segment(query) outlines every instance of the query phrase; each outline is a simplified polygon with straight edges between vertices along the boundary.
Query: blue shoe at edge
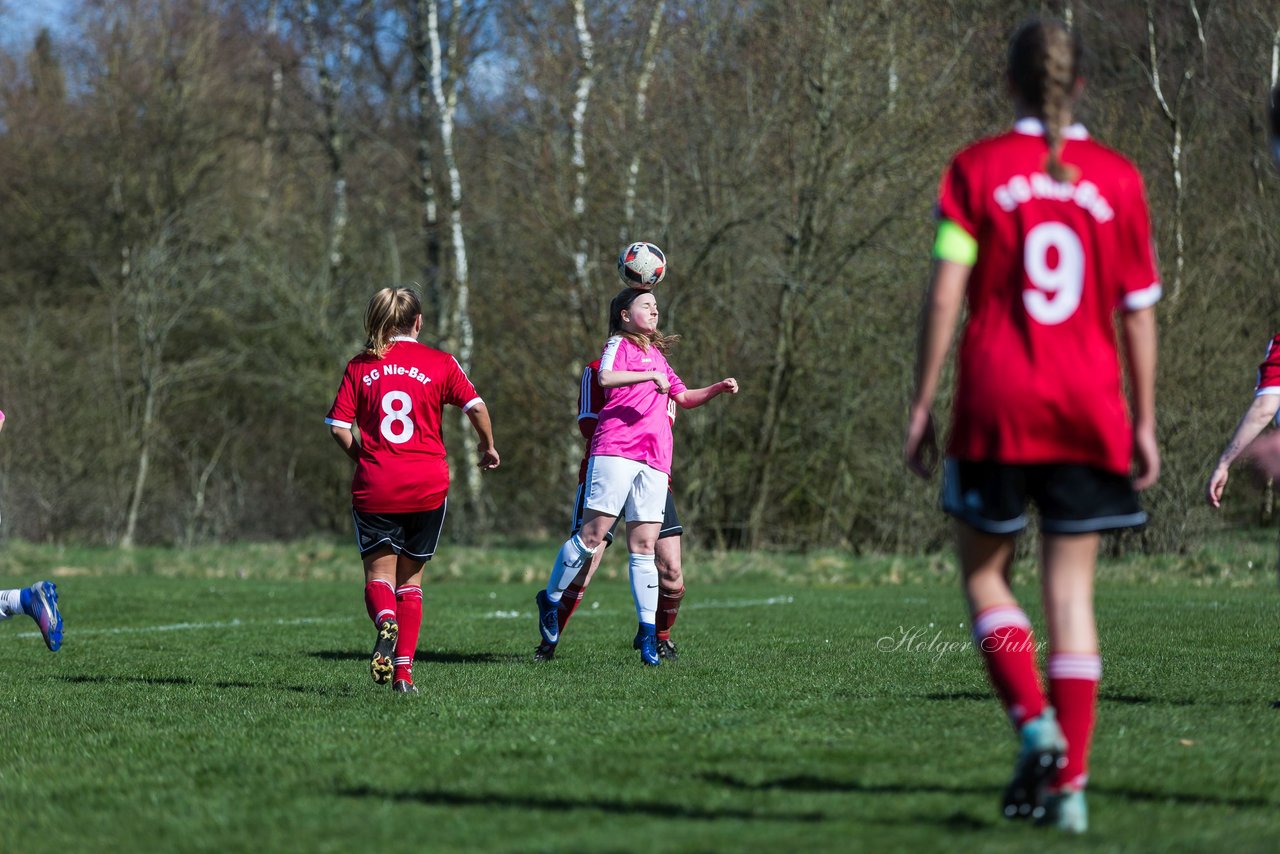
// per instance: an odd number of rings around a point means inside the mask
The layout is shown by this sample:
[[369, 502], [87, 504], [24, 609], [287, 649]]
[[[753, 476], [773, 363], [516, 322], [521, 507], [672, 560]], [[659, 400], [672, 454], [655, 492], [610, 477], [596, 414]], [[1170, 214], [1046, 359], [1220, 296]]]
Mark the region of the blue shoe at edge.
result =
[[646, 666], [661, 666], [662, 660], [658, 651], [658, 643], [656, 637], [656, 626], [648, 624], [641, 624], [633, 642], [633, 648], [639, 650], [642, 663]]
[[32, 617], [39, 627], [49, 651], [57, 651], [61, 645], [63, 630], [63, 620], [58, 607], [56, 587], [51, 581], [41, 581], [21, 591], [21, 604], [25, 613]]
[[539, 613], [539, 630], [544, 643], [553, 646], [558, 643], [559, 630], [558, 615], [558, 605], [550, 602], [545, 589], [540, 591], [535, 595], [535, 600]]

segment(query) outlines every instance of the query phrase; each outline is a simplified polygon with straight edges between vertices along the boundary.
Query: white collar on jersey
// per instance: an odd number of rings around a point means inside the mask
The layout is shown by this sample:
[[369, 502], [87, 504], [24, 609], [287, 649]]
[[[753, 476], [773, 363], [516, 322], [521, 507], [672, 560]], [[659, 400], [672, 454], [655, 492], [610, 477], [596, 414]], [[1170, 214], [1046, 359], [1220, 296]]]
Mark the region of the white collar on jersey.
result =
[[399, 335], [397, 336], [393, 336], [391, 340], [393, 341], [411, 341], [415, 342], [418, 340], [415, 337], [406, 335]]
[[[1045, 132], [1044, 125], [1040, 119], [1033, 117], [1024, 117], [1016, 121], [1014, 125], [1015, 132], [1036, 136], [1043, 136]], [[1062, 139], [1081, 140], [1090, 138], [1086, 129], [1081, 123], [1074, 123], [1062, 129]]]

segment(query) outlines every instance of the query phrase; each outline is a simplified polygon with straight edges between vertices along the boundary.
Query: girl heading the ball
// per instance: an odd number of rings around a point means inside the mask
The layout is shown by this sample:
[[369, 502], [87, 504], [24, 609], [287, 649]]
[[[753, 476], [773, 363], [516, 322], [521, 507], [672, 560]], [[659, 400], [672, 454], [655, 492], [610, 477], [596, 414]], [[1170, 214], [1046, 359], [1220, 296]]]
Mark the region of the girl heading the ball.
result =
[[[916, 381], [903, 452], [911, 470], [928, 477], [937, 461], [931, 406], [958, 318], [967, 299], [968, 315], [961, 342], [942, 492], [943, 509], [957, 519], [958, 550], [975, 639], [997, 694], [1020, 737], [1020, 754], [1002, 806], [1005, 815], [1078, 832], [1087, 827], [1084, 789], [1101, 665], [1093, 609], [1093, 582], [1100, 532], [1138, 525], [1146, 520], [1135, 493], [1155, 483], [1161, 465], [1155, 434], [1156, 303], [1160, 294], [1142, 178], [1130, 161], [1091, 139], [1083, 126], [1072, 122], [1072, 106], [1082, 91], [1081, 44], [1077, 34], [1056, 20], [1032, 20], [1015, 33], [1008, 56], [1008, 82], [1017, 118], [1012, 130], [974, 143], [955, 155], [942, 180], [932, 280], [923, 306]], [[1049, 636], [1048, 697], [1042, 693], [1030, 623], [1008, 583], [1017, 534], [1026, 526], [1028, 502], [1039, 509], [1044, 607]], [[1120, 313], [1130, 401], [1126, 409], [1114, 319]]]
[[660, 588], [654, 552], [666, 504], [674, 444], [668, 407], [677, 405], [686, 409], [700, 406], [722, 393], [737, 394], [738, 382], [730, 377], [704, 388], [689, 389], [669, 365], [665, 355], [678, 337], [663, 335], [658, 329], [659, 308], [651, 290], [628, 287], [615, 296], [610, 305], [608, 338], [601, 356], [598, 379], [606, 394], [592, 439], [586, 479], [584, 520], [580, 531], [569, 538], [559, 551], [547, 587], [536, 595], [542, 643], [554, 646], [559, 640], [557, 608], [563, 593], [595, 553], [619, 516], [625, 513], [630, 577], [639, 625], [634, 643], [645, 666], [661, 665], [657, 647], [655, 617]]
[[408, 288], [383, 288], [367, 304], [364, 326], [368, 339], [363, 351], [349, 361], [326, 421], [336, 442], [356, 464], [352, 484], [352, 516], [365, 575], [365, 603], [377, 634], [370, 662], [372, 679], [381, 685], [392, 681], [395, 692], [416, 693], [411, 672], [422, 616], [421, 570], [435, 552], [446, 513], [449, 475], [441, 428], [445, 404], [463, 408], [479, 438], [480, 468], [495, 469], [500, 463], [486, 406], [454, 356], [417, 342], [423, 323], [418, 293]]

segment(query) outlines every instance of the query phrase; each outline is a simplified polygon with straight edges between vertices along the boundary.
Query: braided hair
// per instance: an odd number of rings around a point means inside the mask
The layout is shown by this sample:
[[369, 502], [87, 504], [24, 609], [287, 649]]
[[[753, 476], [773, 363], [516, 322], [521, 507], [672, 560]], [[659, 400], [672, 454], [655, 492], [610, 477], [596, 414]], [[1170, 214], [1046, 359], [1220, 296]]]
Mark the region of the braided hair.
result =
[[1037, 113], [1043, 121], [1049, 151], [1046, 172], [1057, 181], [1070, 181], [1073, 171], [1061, 159], [1063, 132], [1070, 116], [1074, 91], [1082, 70], [1083, 46], [1078, 34], [1061, 21], [1050, 18], [1035, 18], [1022, 25], [1011, 40], [1008, 61], [1008, 74], [1011, 85], [1026, 105]]

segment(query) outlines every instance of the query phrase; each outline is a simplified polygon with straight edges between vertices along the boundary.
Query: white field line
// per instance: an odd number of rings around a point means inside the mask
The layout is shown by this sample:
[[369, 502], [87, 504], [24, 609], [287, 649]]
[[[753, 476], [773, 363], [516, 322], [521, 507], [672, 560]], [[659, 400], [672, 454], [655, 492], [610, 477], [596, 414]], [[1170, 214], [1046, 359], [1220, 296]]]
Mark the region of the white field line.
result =
[[[762, 607], [793, 604], [795, 598], [791, 596], [778, 596], [765, 599], [741, 600], [711, 600], [690, 603], [681, 610], [724, 609]], [[536, 612], [524, 612], [516, 610], [499, 610], [486, 613], [484, 617], [488, 619], [517, 619], [536, 618]], [[575, 617], [583, 615], [612, 616], [622, 612], [612, 609], [599, 608], [594, 602], [591, 607], [579, 607], [574, 613]]]
[[[200, 630], [260, 627], [265, 625], [288, 626], [348, 622], [365, 618], [354, 615], [342, 617], [310, 617], [290, 619], [258, 620], [247, 620], [235, 619], [222, 621], [186, 622], [162, 625], [127, 627], [74, 629], [67, 634], [74, 637], [128, 635]], [[684, 608], [693, 610], [762, 607], [793, 604], [793, 596], [778, 596], [765, 599], [743, 600], [712, 600], [691, 603]], [[485, 619], [530, 619], [536, 616], [533, 612], [509, 611], [498, 610], [476, 616]], [[615, 615], [622, 612], [611, 609], [585, 608], [578, 611], [576, 615]], [[18, 632], [19, 638], [34, 638], [42, 636], [38, 631]]]
[[[347, 622], [358, 618], [354, 616], [324, 618], [318, 617], [266, 620], [246, 620], [234, 619], [226, 621], [188, 622], [163, 625], [128, 627], [76, 629], [69, 633], [73, 637], [114, 635], [141, 634], [195, 630], [258, 627], [265, 625], [290, 626], [326, 623]], [[40, 631], [34, 632], [20, 632], [17, 637], [41, 637]]]

